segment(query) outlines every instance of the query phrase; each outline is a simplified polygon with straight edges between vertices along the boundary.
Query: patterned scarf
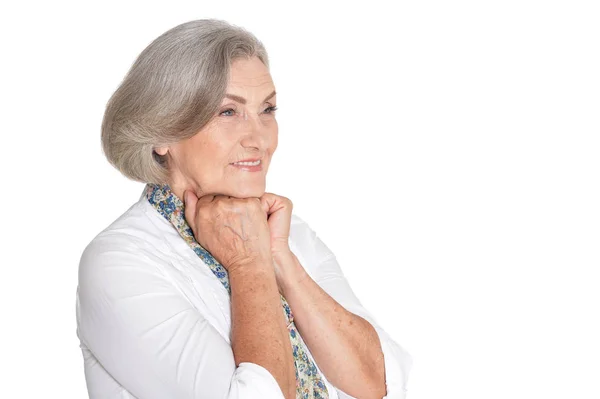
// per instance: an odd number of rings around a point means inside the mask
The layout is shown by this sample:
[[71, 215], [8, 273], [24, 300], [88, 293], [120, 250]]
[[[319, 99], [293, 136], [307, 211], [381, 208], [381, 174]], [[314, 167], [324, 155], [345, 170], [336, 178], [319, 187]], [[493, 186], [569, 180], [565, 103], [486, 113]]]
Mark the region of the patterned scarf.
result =
[[[227, 270], [205, 249], [196, 241], [193, 232], [185, 220], [184, 211], [184, 203], [173, 193], [168, 185], [158, 185], [150, 183], [146, 185], [146, 197], [152, 206], [174, 226], [181, 236], [221, 282], [231, 296], [231, 290]], [[288, 322], [288, 328], [292, 345], [295, 365], [296, 383], [296, 399], [327, 399], [329, 395], [326, 387], [315, 365], [305, 351], [305, 344], [296, 328], [291, 310], [285, 298], [280, 295], [284, 313]]]

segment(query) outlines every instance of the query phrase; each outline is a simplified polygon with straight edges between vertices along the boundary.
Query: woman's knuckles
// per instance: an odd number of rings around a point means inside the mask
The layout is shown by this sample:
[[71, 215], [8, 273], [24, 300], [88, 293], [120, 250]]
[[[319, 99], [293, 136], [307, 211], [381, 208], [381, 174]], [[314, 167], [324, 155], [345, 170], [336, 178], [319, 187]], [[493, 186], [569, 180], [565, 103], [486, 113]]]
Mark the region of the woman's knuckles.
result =
[[252, 259], [263, 257], [270, 253], [270, 241], [269, 226], [267, 222], [267, 218], [259, 198], [231, 198], [227, 196], [216, 196], [213, 201], [199, 199], [194, 210], [186, 211], [185, 215], [195, 218], [192, 222], [188, 221], [197, 241], [205, 248], [227, 269], [233, 263], [237, 264], [248, 262]]

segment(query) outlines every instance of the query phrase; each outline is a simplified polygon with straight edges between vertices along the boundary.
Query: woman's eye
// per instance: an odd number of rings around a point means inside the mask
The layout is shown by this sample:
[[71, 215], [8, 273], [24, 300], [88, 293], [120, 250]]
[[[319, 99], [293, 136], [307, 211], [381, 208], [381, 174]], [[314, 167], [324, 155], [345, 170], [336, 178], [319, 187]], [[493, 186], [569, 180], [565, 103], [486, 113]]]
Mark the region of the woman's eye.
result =
[[[234, 115], [236, 111], [233, 109], [230, 108], [220, 112], [220, 115], [227, 116], [232, 116]], [[270, 106], [265, 109], [265, 113], [270, 114], [272, 114], [278, 109], [277, 106]]]
[[267, 108], [266, 108], [265, 112], [268, 113], [273, 113], [278, 109], [277, 106], [271, 106]]
[[[227, 112], [231, 112], [230, 111], [234, 113], [235, 113], [235, 110], [231, 109], [228, 109], [223, 111], [219, 114], [222, 115]], [[226, 115], [224, 116], [233, 116], [230, 114]]]

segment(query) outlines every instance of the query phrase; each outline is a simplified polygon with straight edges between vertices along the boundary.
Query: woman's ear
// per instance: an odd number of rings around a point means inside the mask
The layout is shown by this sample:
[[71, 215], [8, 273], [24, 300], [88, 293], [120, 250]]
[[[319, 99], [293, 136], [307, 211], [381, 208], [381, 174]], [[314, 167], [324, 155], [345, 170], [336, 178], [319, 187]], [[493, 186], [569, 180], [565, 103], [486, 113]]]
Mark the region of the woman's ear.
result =
[[166, 147], [154, 147], [154, 151], [159, 155], [163, 156], [167, 153], [168, 149], [168, 147], [164, 146]]

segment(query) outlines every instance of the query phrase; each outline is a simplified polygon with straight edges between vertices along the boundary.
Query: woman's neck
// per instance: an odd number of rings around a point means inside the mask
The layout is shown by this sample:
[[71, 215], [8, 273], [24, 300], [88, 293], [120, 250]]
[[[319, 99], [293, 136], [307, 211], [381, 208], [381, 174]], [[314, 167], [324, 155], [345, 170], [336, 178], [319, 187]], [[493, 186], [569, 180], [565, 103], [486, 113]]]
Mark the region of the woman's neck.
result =
[[194, 192], [198, 198], [203, 195], [202, 190], [200, 190], [194, 182], [184, 178], [177, 176], [171, 176], [168, 180], [167, 184], [168, 184], [170, 188], [172, 193], [180, 199], [183, 204], [184, 202], [184, 192], [187, 190]]

